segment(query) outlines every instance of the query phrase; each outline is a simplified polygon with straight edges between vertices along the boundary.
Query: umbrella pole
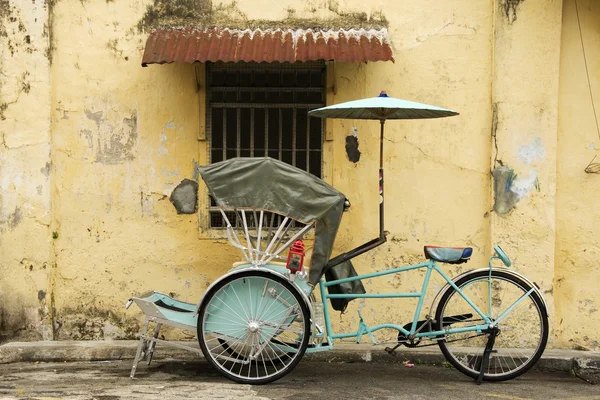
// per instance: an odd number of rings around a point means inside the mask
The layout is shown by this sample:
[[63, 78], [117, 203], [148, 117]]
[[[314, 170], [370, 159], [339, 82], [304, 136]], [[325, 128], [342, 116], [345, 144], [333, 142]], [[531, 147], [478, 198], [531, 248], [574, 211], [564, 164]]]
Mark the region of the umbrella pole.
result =
[[385, 239], [384, 226], [384, 181], [383, 174], [384, 176], [383, 163], [383, 149], [384, 133], [384, 129], [385, 119], [380, 119], [380, 155], [379, 178], [379, 187], [380, 203], [379, 207], [380, 221], [380, 239]]
[[380, 157], [379, 180], [379, 187], [380, 203], [379, 207], [380, 219], [380, 232], [379, 237], [361, 245], [347, 252], [341, 254], [329, 260], [323, 271], [327, 271], [332, 267], [340, 264], [366, 252], [383, 244], [386, 242], [386, 233], [384, 230], [384, 193], [383, 170], [383, 138], [385, 121], [383, 118], [380, 122], [381, 129], [380, 132]]

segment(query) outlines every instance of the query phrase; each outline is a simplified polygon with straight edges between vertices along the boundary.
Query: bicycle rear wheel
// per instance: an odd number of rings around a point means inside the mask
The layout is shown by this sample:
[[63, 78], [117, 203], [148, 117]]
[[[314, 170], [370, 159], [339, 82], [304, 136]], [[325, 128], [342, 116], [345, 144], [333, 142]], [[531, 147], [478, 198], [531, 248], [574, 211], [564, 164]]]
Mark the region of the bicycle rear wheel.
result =
[[[490, 287], [489, 270], [483, 270], [466, 275], [455, 283], [468, 298], [484, 313], [489, 313], [491, 300], [491, 320], [497, 319], [519, 299], [524, 296], [523, 300], [498, 323], [499, 332], [482, 379], [488, 381], [500, 381], [512, 379], [524, 373], [536, 363], [544, 351], [548, 337], [548, 320], [547, 311], [542, 300], [535, 290], [526, 295], [532, 288], [528, 283], [514, 275], [503, 271], [492, 270]], [[480, 374], [484, 352], [490, 333], [470, 331], [450, 334], [438, 342], [440, 348], [448, 362], [464, 374], [476, 379]], [[436, 311], [436, 319], [439, 331], [445, 328], [464, 328], [485, 323], [482, 319], [454, 288], [450, 287], [442, 296]], [[491, 286], [491, 297], [488, 295]]]
[[310, 313], [307, 305], [296, 288], [284, 279], [264, 271], [246, 271], [228, 277], [213, 287], [207, 295], [199, 311], [198, 326], [198, 338], [200, 347], [208, 362], [227, 378], [240, 383], [255, 384], [263, 384], [275, 381], [290, 372], [299, 362], [306, 350], [310, 336]]

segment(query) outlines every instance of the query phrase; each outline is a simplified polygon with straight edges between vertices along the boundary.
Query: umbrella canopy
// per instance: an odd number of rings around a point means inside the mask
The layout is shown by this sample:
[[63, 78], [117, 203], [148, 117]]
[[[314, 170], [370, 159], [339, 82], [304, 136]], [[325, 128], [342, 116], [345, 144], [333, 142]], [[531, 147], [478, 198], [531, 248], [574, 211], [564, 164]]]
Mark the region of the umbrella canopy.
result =
[[379, 156], [379, 192], [380, 196], [379, 209], [380, 234], [378, 238], [364, 244], [346, 253], [337, 256], [329, 262], [328, 266], [339, 264], [382, 244], [386, 241], [384, 226], [384, 204], [383, 155], [384, 129], [385, 121], [389, 119], [415, 119], [438, 118], [458, 115], [458, 112], [434, 106], [389, 97], [383, 90], [378, 97], [347, 102], [313, 110], [308, 113], [310, 116], [324, 118], [363, 119], [380, 121]]
[[389, 97], [384, 90], [378, 97], [364, 99], [342, 103], [313, 110], [309, 112], [309, 116], [324, 118], [361, 119], [381, 120], [394, 119], [416, 119], [437, 118], [458, 115], [458, 112], [438, 107], [410, 101]]

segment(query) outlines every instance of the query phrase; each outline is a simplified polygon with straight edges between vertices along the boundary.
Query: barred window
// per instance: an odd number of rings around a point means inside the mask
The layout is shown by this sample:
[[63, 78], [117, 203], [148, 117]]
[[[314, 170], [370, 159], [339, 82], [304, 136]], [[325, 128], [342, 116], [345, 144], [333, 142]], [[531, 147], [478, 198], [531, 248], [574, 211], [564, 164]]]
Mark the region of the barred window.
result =
[[[323, 123], [321, 118], [308, 117], [308, 111], [325, 105], [325, 63], [312, 63], [208, 63], [207, 68], [207, 112], [206, 117], [207, 135], [210, 141], [210, 162], [216, 162], [236, 157], [262, 157], [267, 156], [281, 160], [313, 174], [318, 177], [322, 176]], [[215, 202], [210, 198], [210, 228], [225, 228], [221, 213], [215, 207]], [[234, 212], [229, 220], [233, 224], [240, 223]]]

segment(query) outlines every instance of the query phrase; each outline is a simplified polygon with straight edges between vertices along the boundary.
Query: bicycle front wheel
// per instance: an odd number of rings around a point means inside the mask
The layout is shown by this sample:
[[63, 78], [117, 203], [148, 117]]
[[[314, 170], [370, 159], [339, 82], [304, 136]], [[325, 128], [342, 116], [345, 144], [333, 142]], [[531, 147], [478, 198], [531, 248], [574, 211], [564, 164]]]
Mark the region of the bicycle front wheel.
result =
[[[532, 287], [528, 283], [516, 276], [503, 271], [493, 270], [490, 277], [488, 270], [482, 270], [467, 275], [455, 282], [458, 288], [485, 314], [495, 321], [504, 313], [509, 310], [498, 324], [499, 332], [496, 338], [483, 379], [487, 381], [500, 381], [512, 379], [524, 373], [536, 363], [544, 351], [548, 337], [548, 320], [547, 311], [542, 300], [536, 291], [531, 291]], [[464, 374], [476, 379], [480, 374], [484, 352], [490, 334], [486, 332], [468, 331], [459, 333], [448, 334], [438, 342], [440, 348], [448, 362]], [[456, 290], [450, 286], [443, 294], [436, 310], [436, 318], [439, 330], [461, 328], [484, 324], [483, 320]]]

